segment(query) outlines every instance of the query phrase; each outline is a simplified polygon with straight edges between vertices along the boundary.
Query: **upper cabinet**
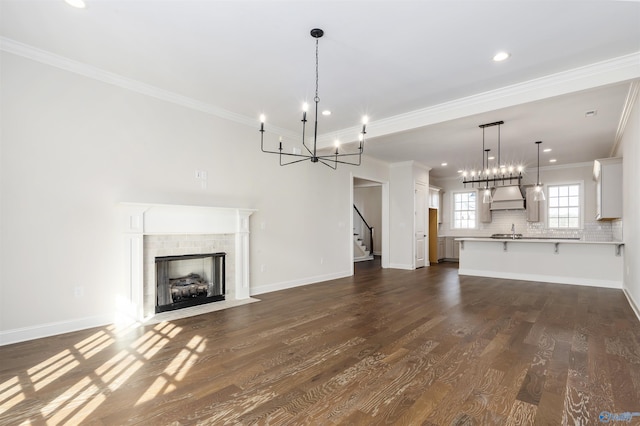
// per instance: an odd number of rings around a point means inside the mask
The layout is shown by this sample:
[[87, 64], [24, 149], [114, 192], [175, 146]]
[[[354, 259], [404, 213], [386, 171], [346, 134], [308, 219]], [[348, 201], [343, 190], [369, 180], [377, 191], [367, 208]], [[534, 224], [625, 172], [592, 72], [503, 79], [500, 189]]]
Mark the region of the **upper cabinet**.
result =
[[429, 186], [429, 208], [437, 209], [437, 222], [438, 224], [442, 223], [442, 197], [443, 191], [439, 187]]
[[440, 188], [439, 188], [431, 186], [429, 188], [429, 208], [439, 209], [440, 207]]
[[623, 206], [622, 197], [622, 158], [618, 157], [616, 158], [611, 158], [595, 160], [594, 163], [593, 177], [596, 184], [596, 220], [609, 220], [621, 218]]

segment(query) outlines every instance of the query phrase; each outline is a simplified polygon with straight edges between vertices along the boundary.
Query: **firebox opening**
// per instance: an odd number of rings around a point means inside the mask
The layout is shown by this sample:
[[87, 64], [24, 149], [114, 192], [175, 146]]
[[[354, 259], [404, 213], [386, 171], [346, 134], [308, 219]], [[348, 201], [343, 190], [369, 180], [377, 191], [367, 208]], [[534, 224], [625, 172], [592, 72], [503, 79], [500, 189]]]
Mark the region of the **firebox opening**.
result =
[[225, 300], [225, 259], [226, 253], [195, 254], [176, 256], [155, 257], [156, 269], [157, 299], [155, 312], [158, 313], [218, 301]]

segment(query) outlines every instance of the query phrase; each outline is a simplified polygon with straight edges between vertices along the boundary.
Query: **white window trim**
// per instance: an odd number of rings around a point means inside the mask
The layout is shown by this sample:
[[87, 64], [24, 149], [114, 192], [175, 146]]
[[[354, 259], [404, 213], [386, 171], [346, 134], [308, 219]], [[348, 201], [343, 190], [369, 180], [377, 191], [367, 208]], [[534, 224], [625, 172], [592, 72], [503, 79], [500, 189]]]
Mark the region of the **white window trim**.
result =
[[[572, 181], [566, 181], [550, 182], [543, 184], [543, 189], [545, 196], [545, 200], [543, 204], [545, 227], [546, 229], [563, 231], [561, 230], [584, 230], [585, 216], [584, 218], [585, 211], [584, 184], [584, 180], [576, 180]], [[549, 214], [548, 205], [549, 195], [548, 186], [579, 185], [579, 191], [580, 203], [579, 207], [580, 211], [579, 227], [575, 228], [553, 227], [549, 227]]]
[[[450, 230], [478, 230], [479, 212], [478, 204], [479, 202], [479, 191], [475, 188], [473, 189], [459, 190], [451, 191], [450, 204]], [[472, 228], [459, 228], [455, 227], [455, 194], [464, 193], [469, 193], [471, 192], [475, 192], [476, 202], [475, 215], [475, 219], [474, 224]]]

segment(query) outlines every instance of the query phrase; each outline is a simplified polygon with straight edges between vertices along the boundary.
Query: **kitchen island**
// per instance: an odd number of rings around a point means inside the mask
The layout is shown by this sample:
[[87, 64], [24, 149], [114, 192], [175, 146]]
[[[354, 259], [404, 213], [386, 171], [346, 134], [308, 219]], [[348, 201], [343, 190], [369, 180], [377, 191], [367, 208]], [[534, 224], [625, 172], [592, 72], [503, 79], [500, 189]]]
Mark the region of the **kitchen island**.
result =
[[625, 244], [616, 241], [600, 242], [565, 239], [531, 239], [457, 238], [460, 243], [459, 274], [465, 275], [533, 281], [616, 288], [622, 288], [623, 272], [623, 260], [622, 251]]

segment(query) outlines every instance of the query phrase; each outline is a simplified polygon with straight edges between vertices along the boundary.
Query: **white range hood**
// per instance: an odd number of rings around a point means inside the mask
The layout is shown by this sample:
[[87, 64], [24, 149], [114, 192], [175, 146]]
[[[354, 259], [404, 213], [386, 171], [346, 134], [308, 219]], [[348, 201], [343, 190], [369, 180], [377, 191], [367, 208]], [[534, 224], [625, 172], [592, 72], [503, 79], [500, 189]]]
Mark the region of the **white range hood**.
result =
[[520, 187], [517, 185], [512, 185], [508, 186], [502, 186], [496, 187], [493, 193], [493, 201], [491, 204], [491, 210], [509, 210], [518, 209], [522, 210], [525, 209], [525, 202]]

